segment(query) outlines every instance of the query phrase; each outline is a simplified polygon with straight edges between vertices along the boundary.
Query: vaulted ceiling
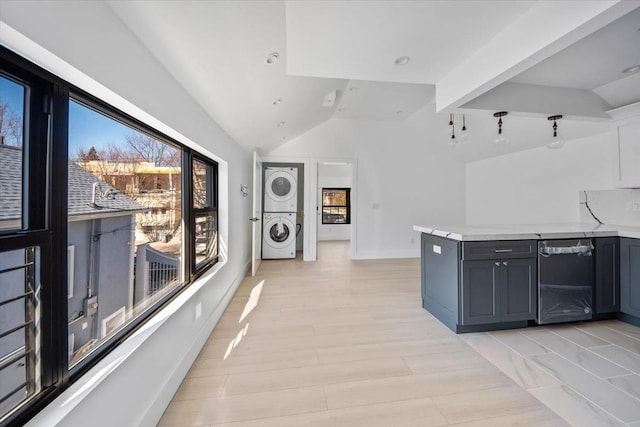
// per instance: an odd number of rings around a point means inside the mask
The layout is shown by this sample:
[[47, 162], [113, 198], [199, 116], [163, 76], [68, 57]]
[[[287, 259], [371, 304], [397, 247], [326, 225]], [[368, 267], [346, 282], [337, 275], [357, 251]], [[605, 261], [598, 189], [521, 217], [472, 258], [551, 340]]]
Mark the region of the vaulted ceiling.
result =
[[439, 111], [509, 110], [515, 113], [539, 115], [561, 113], [577, 119], [603, 120], [609, 108], [640, 100], [640, 73], [624, 75], [620, 70], [640, 63], [640, 14], [638, 1], [368, 1], [160, 1], [108, 1], [113, 10], [170, 72], [219, 124], [244, 147], [270, 149], [299, 135], [331, 118], [402, 121], [430, 103]]
[[[414, 123], [425, 113], [474, 112], [490, 121], [477, 127], [493, 127], [492, 111], [507, 110], [518, 117], [564, 114], [577, 122], [589, 120], [595, 123], [607, 119], [606, 110], [640, 100], [640, 72], [621, 73], [623, 69], [640, 64], [640, 0], [617, 1], [189, 1], [106, 1], [107, 5], [182, 86], [233, 138], [247, 148], [269, 149], [294, 138], [332, 118]], [[5, 14], [20, 28], [29, 26], [20, 19], [20, 1]], [[75, 2], [49, 3], [45, 9], [64, 14]], [[73, 35], [73, 29], [58, 28], [57, 32], [69, 32], [68, 37], [91, 37], [91, 33]], [[584, 133], [590, 124], [572, 126]]]

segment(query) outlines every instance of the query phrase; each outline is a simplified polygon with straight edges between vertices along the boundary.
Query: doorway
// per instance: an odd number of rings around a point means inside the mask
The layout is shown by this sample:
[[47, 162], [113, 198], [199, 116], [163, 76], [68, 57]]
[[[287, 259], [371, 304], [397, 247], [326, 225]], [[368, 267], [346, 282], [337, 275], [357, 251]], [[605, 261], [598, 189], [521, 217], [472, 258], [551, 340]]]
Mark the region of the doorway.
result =
[[[354, 202], [355, 198], [354, 187], [354, 166], [351, 162], [335, 161], [318, 161], [317, 174], [318, 178], [317, 211], [317, 240], [324, 242], [339, 242], [351, 244], [355, 228]], [[351, 247], [350, 253], [352, 257], [355, 248]]]
[[266, 168], [295, 168], [295, 180], [296, 208], [292, 211], [285, 207], [275, 209], [275, 211], [282, 212], [290, 212], [294, 214], [293, 219], [296, 229], [291, 231], [295, 233], [295, 241], [296, 257], [301, 259], [304, 245], [304, 226], [303, 222], [304, 216], [305, 184], [305, 164], [296, 162], [285, 162], [263, 161], [261, 168], [261, 180], [263, 184], [262, 204], [263, 212], [273, 211], [273, 209], [268, 209], [265, 205], [265, 192], [269, 191], [267, 179], [265, 175]]

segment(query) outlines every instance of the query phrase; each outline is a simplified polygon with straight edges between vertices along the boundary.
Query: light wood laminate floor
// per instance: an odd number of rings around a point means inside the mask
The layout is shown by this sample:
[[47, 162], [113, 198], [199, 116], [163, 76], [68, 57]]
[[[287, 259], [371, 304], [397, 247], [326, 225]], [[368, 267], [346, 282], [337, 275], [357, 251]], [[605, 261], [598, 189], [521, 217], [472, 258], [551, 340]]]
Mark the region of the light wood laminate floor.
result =
[[[614, 322], [568, 327], [541, 328], [486, 334], [455, 335], [421, 307], [419, 259], [351, 261], [349, 242], [320, 242], [318, 261], [284, 260], [263, 261], [256, 277], [246, 277], [161, 419], [159, 426], [437, 426], [503, 426], [634, 425], [638, 410], [640, 357], [640, 329]], [[606, 384], [605, 393], [588, 390]], [[617, 392], [611, 400], [606, 393]]]

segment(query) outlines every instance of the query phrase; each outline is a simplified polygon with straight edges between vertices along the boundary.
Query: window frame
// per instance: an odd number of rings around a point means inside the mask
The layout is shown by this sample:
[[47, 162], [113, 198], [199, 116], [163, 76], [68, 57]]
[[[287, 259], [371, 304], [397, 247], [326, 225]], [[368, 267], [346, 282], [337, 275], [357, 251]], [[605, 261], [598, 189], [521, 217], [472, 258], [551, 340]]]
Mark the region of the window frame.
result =
[[[219, 229], [218, 206], [218, 163], [206, 158], [191, 150], [189, 156], [189, 171], [190, 177], [193, 176], [193, 165], [196, 161], [202, 163], [212, 171], [209, 184], [213, 193], [211, 196], [211, 206], [197, 209], [194, 205], [193, 195], [194, 189], [193, 184], [193, 179], [191, 178], [191, 184], [188, 191], [191, 199], [189, 202], [189, 212], [190, 229], [189, 241], [190, 263], [192, 270], [192, 277], [198, 277], [209, 268], [217, 263], [219, 259]], [[216, 225], [216, 236], [218, 248], [215, 255], [198, 262], [196, 255], [196, 221], [198, 217], [206, 216], [214, 214]]]
[[[188, 270], [188, 266], [183, 260], [182, 265], [183, 274], [180, 284], [146, 308], [116, 333], [88, 352], [86, 356], [72, 367], [68, 367], [70, 381], [74, 382], [82, 376], [100, 360], [118, 346], [179, 294], [192, 284]], [[93, 110], [130, 128], [176, 148], [182, 151], [182, 158], [185, 158], [186, 147], [178, 142], [101, 100], [76, 87], [70, 87], [67, 103], [72, 101]], [[68, 221], [68, 212], [65, 208], [65, 221]], [[64, 168], [66, 174], [68, 157], [67, 155]], [[185, 177], [181, 175], [181, 181], [184, 187]], [[182, 211], [184, 216], [184, 204]], [[65, 235], [65, 243], [68, 237]], [[68, 137], [66, 142], [68, 146]]]
[[[66, 140], [66, 130], [60, 123], [66, 123], [67, 111], [66, 105], [58, 99], [68, 93], [68, 85], [62, 80], [4, 48], [0, 46], [0, 71], [2, 75], [29, 85], [29, 95], [24, 109], [23, 150], [22, 224], [20, 229], [2, 230], [0, 234], [0, 247], [5, 251], [24, 249], [35, 246], [40, 248], [40, 261], [39, 272], [41, 279], [50, 278], [52, 283], [66, 283], [66, 273], [59, 265], [61, 259], [66, 258], [66, 225], [61, 221], [60, 206], [66, 206], [66, 171], [53, 168], [53, 164], [66, 158], [66, 144], [60, 144], [59, 140]], [[62, 355], [67, 350], [61, 346], [66, 344], [68, 337], [52, 338], [56, 330], [66, 332], [66, 311], [54, 308], [66, 305], [66, 286], [42, 286], [40, 290], [40, 392], [24, 400], [5, 414], [0, 414], [0, 423], [21, 425], [52, 401], [68, 382]], [[36, 194], [40, 197], [30, 198], [29, 194]], [[59, 187], [61, 191], [52, 191]]]
[[[29, 127], [24, 129], [23, 194], [23, 227], [19, 230], [0, 230], [0, 247], [5, 251], [35, 246], [40, 248], [40, 275], [45, 286], [41, 286], [41, 304], [40, 391], [4, 414], [0, 414], [0, 424], [22, 425], [43, 409], [59, 395], [194, 283], [196, 279], [217, 262], [220, 255], [195, 268], [191, 242], [194, 237], [195, 211], [191, 208], [191, 162], [194, 157], [213, 166], [214, 210], [216, 214], [216, 232], [219, 237], [218, 202], [218, 163], [161, 132], [43, 69], [17, 54], [0, 45], [0, 74], [29, 84], [31, 91], [29, 109], [25, 111], [25, 121]], [[73, 368], [69, 370], [68, 287], [68, 231], [67, 180], [69, 104], [71, 99], [138, 131], [178, 148], [182, 153], [182, 170], [181, 174], [183, 235], [182, 248], [182, 279], [180, 285], [155, 302], [152, 306], [99, 346]], [[28, 194], [40, 194], [39, 198], [29, 198]]]
[[[321, 190], [321, 209], [322, 225], [351, 225], [351, 201], [350, 197], [351, 189], [350, 187], [323, 187]], [[346, 205], [324, 205], [324, 195], [325, 191], [346, 191]], [[330, 208], [346, 208], [346, 221], [338, 223], [336, 222], [325, 222], [324, 209], [325, 207]]]

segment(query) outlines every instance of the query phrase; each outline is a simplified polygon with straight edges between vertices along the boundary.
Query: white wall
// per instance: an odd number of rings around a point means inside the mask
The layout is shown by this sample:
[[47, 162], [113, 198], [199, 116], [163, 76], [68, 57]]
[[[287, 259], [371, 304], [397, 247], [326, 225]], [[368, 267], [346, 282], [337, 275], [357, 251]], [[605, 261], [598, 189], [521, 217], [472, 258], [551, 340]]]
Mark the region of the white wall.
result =
[[[326, 164], [322, 162], [318, 164], [318, 203], [321, 210], [322, 196], [322, 188], [352, 188], [352, 180], [353, 168], [351, 164], [338, 165], [336, 164]], [[318, 216], [318, 240], [351, 240], [351, 224], [322, 224], [321, 216]]]
[[[89, 91], [99, 91], [87, 75], [220, 158], [220, 230], [228, 251], [228, 262], [214, 275], [207, 275], [172, 302], [169, 307], [104, 359], [78, 382], [73, 385], [28, 424], [35, 426], [77, 426], [90, 424], [94, 426], [154, 426], [209, 335], [235, 289], [246, 273], [250, 251], [250, 226], [246, 218], [251, 218], [251, 198], [240, 197], [240, 184], [251, 184], [251, 157], [220, 128], [148, 52], [103, 2], [1, 2], [1, 20], [81, 71], [71, 70], [66, 78]], [[21, 41], [4, 28], [0, 35], [3, 44], [50, 69], [65, 68], [54, 56], [37, 51], [26, 41]], [[196, 320], [194, 313], [198, 304], [202, 304], [202, 316]]]
[[[430, 136], [428, 130], [435, 127], [434, 122], [419, 120], [392, 122], [332, 119], [272, 151], [268, 154], [282, 159], [288, 156], [324, 159], [354, 159], [357, 163], [354, 179], [355, 197], [352, 203], [357, 204], [355, 258], [419, 257], [419, 236], [411, 227], [416, 224], [451, 223], [465, 222], [465, 191], [464, 162], [447, 154], [449, 150], [438, 136]], [[446, 117], [430, 115], [427, 119], [445, 123]]]
[[612, 188], [612, 158], [609, 133], [568, 141], [562, 149], [552, 150], [542, 147], [478, 161], [466, 164], [467, 224], [526, 224], [576, 222], [580, 221], [579, 206], [579, 195], [581, 190], [588, 190]]

